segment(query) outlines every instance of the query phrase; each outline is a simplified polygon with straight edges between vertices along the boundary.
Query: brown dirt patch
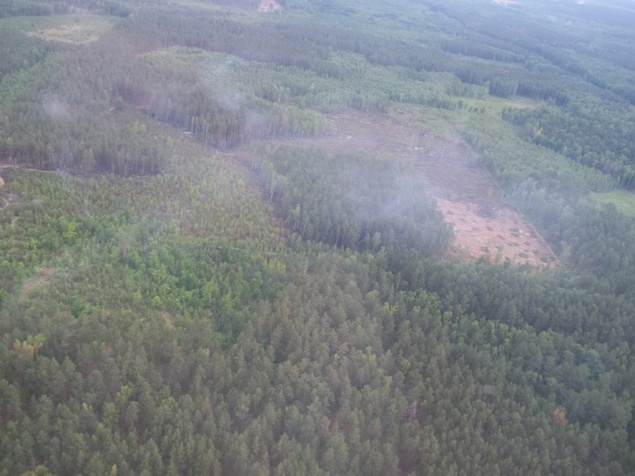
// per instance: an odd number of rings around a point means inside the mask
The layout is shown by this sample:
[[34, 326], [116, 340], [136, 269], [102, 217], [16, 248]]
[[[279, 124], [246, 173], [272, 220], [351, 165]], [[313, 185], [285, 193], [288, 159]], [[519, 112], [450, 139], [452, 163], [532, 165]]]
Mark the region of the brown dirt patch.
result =
[[455, 256], [465, 260], [484, 258], [493, 263], [504, 263], [508, 260], [516, 264], [526, 264], [537, 267], [558, 267], [558, 260], [551, 252], [541, 238], [525, 220], [515, 210], [508, 208], [485, 208], [479, 205], [438, 199], [437, 202], [447, 221], [453, 225], [455, 234], [455, 241], [448, 252], [448, 256]]

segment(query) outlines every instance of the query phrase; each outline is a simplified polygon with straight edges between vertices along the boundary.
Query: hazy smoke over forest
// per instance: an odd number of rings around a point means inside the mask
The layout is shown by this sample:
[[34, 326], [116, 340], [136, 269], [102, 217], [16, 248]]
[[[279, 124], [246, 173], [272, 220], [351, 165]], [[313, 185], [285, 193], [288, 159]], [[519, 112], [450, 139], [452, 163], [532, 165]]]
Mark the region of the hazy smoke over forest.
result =
[[258, 0], [171, 1], [145, 0], [5, 0], [0, 3], [0, 475], [411, 475], [478, 474], [632, 475], [635, 462], [635, 148], [632, 143], [635, 120], [635, 3], [629, 0], [409, 1], [285, 0], [275, 13]]

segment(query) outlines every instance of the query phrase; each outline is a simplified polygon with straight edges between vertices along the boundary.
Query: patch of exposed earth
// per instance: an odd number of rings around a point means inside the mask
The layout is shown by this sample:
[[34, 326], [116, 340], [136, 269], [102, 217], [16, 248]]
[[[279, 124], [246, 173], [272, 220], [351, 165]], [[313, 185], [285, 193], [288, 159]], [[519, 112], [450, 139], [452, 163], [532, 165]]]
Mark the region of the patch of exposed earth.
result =
[[83, 16], [81, 21], [77, 20], [76, 22], [58, 26], [36, 30], [26, 33], [29, 36], [37, 37], [47, 41], [53, 41], [65, 43], [83, 45], [91, 43], [98, 40], [102, 35], [110, 29], [110, 22], [101, 20], [94, 20], [88, 16]]
[[[393, 115], [348, 110], [328, 117], [333, 126], [332, 132], [324, 136], [307, 138], [286, 138], [263, 141], [267, 144], [321, 149], [331, 153], [353, 153], [370, 158], [388, 160], [399, 160], [414, 164], [423, 174], [429, 192], [436, 200], [447, 222], [454, 226], [455, 239], [448, 252], [448, 256], [467, 260], [483, 258], [502, 263], [508, 260], [515, 264], [528, 264], [538, 267], [558, 267], [558, 260], [542, 238], [514, 207], [506, 201], [498, 185], [459, 134], [452, 129], [447, 137], [438, 136], [419, 126]], [[244, 157], [254, 152], [249, 145], [236, 151]], [[413, 117], [409, 113], [403, 117]]]
[[503, 263], [507, 261], [518, 264], [526, 264], [537, 267], [559, 267], [558, 260], [549, 249], [540, 236], [524, 218], [512, 208], [483, 207], [475, 204], [437, 199], [438, 204], [447, 221], [453, 225], [455, 234], [455, 241], [447, 254], [466, 260], [482, 257], [496, 263]]

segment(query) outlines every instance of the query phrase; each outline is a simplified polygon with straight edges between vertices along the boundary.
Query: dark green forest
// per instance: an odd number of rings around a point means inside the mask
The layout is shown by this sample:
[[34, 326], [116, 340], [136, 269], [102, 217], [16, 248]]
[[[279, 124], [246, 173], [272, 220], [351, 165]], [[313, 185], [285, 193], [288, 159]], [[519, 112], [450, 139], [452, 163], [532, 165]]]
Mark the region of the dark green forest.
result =
[[[635, 6], [630, 2], [411, 0], [285, 0], [274, 12], [262, 13], [254, 0], [8, 0], [0, 2], [0, 475], [511, 475], [635, 475]], [[440, 171], [479, 170], [494, 186], [482, 188], [478, 211], [495, 219], [499, 205], [526, 218], [559, 265], [538, 267], [500, 257], [463, 259], [454, 252], [460, 231], [441, 210], [438, 201], [461, 202], [460, 190]], [[456, 178], [465, 189], [479, 188], [466, 175]], [[437, 169], [421, 165], [424, 159], [437, 161]]]

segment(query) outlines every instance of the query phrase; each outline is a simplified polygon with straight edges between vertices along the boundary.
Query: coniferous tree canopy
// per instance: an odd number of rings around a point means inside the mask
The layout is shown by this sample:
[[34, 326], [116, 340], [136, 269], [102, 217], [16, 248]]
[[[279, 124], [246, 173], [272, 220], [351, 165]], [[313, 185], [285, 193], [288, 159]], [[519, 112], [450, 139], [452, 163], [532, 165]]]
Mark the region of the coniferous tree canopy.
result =
[[[635, 167], [633, 136], [635, 9], [625, 0], [596, 3], [425, 1], [370, 2], [288, 0], [262, 8], [255, 1], [9, 0], [0, 5], [0, 475], [175, 475], [396, 475], [481, 474], [632, 475], [635, 467]], [[502, 258], [504, 249], [526, 245], [531, 235], [550, 253], [550, 264], [540, 268]], [[489, 238], [474, 244], [479, 258], [462, 253], [458, 244], [465, 231]], [[511, 230], [494, 228], [505, 212], [518, 218]], [[477, 211], [461, 217], [447, 203]]]

